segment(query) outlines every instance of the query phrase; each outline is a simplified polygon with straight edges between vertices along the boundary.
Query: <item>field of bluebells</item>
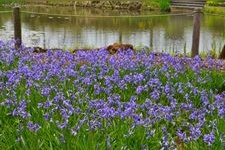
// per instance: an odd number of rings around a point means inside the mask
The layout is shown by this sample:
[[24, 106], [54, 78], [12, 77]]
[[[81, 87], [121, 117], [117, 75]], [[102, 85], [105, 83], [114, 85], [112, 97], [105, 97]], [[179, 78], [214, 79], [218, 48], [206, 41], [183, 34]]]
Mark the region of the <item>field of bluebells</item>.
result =
[[84, 51], [80, 50], [74, 53], [63, 51], [55, 51], [49, 50], [45, 53], [33, 53], [33, 50], [25, 47], [15, 51], [13, 42], [0, 42], [0, 149], [77, 149], [88, 150], [92, 149], [123, 150], [140, 149], [145, 150], [152, 149], [205, 150], [223, 150], [225, 146], [225, 91], [224, 85], [225, 77], [225, 61], [209, 58], [202, 59], [198, 56], [193, 58], [150, 53], [143, 50], [131, 51], [133, 50], [121, 51], [113, 55], [109, 54], [104, 48], [97, 50]]

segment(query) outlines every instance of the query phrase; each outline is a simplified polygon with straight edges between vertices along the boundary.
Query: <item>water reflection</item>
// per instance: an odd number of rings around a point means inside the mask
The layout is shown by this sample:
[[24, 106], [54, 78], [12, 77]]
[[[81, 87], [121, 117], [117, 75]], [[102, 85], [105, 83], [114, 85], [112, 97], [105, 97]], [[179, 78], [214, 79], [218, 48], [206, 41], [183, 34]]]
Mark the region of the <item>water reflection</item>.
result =
[[[186, 51], [189, 52], [191, 48], [192, 36], [192, 26], [193, 16], [189, 15], [168, 16], [158, 17], [116, 17], [94, 17], [90, 18], [86, 13], [86, 17], [78, 17], [46, 15], [41, 15], [26, 13], [22, 13], [22, 24], [23, 42], [28, 46], [40, 46], [46, 48], [61, 48], [65, 49], [83, 47], [101, 47], [117, 42], [122, 42], [131, 43], [136, 46], [146, 46], [155, 51], [176, 52], [182, 52]], [[206, 52], [213, 49], [220, 50], [225, 42], [225, 17], [205, 15], [202, 18], [201, 31], [200, 46], [200, 50]], [[0, 40], [10, 40], [13, 36], [13, 31], [12, 17], [11, 13], [6, 13], [4, 14], [0, 14]], [[80, 11], [79, 14], [83, 14]]]

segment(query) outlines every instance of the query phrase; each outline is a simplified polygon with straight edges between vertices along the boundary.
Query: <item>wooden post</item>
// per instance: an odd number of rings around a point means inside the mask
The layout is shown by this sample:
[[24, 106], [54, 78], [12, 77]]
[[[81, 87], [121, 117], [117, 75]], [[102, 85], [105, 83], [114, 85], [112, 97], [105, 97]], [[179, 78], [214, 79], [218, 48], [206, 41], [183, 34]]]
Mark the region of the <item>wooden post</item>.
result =
[[16, 49], [20, 47], [21, 47], [22, 40], [21, 31], [21, 25], [20, 12], [20, 8], [17, 6], [13, 8], [13, 12], [14, 28], [14, 39], [16, 40], [15, 47]]
[[225, 46], [224, 44], [222, 51], [220, 52], [219, 59], [225, 59]]
[[193, 30], [192, 45], [191, 56], [194, 57], [199, 54], [199, 47], [200, 31], [200, 27], [201, 21], [200, 23], [201, 16], [200, 18], [201, 14], [201, 9], [195, 9], [194, 13], [193, 22]]

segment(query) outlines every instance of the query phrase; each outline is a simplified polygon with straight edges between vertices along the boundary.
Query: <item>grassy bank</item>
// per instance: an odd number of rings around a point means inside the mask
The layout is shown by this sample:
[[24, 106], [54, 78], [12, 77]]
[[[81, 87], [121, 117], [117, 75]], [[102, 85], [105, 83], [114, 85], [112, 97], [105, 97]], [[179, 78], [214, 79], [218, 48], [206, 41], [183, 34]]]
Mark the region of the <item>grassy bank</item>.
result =
[[215, 149], [220, 150], [224, 149], [225, 119], [224, 83], [225, 77], [223, 70], [225, 65], [223, 61], [213, 59], [209, 57], [204, 60], [197, 56], [193, 59], [186, 57], [173, 57], [168, 54], [159, 54], [149, 53], [142, 50], [134, 52], [130, 50], [120, 52], [115, 55], [110, 55], [104, 48], [97, 51], [78, 51], [74, 53], [49, 50], [45, 53], [33, 53], [31, 49], [23, 48], [19, 50], [14, 50], [12, 42], [6, 43], [0, 42], [0, 128], [0, 149], [7, 149], [129, 149], [186, 149], [190, 150], [201, 149]]
[[204, 12], [207, 13], [221, 15], [225, 15], [225, 7], [217, 6], [205, 6], [204, 8]]
[[223, 0], [208, 0], [205, 7], [204, 8], [204, 12], [206, 13], [217, 14], [221, 15], [225, 15], [225, 1]]
[[[6, 6], [8, 7], [16, 5], [14, 4], [21, 5], [31, 4], [41, 5], [60, 6], [67, 6], [90, 7], [96, 8], [113, 9], [119, 9], [132, 10], [136, 10], [137, 4], [136, 2], [132, 1], [108, 1], [102, 1], [97, 2], [89, 1], [63, 1], [57, 0], [39, 1], [28, 1], [24, 0], [18, 1], [8, 0], [10, 1], [4, 0], [0, 0], [0, 6]], [[170, 9], [170, 1], [168, 0], [144, 0], [140, 2], [141, 4], [141, 9], [144, 10], [154, 10], [169, 11]]]
[[25, 1], [23, 0], [0, 0], [0, 6], [10, 5], [14, 6], [12, 5], [19, 4], [25, 4]]

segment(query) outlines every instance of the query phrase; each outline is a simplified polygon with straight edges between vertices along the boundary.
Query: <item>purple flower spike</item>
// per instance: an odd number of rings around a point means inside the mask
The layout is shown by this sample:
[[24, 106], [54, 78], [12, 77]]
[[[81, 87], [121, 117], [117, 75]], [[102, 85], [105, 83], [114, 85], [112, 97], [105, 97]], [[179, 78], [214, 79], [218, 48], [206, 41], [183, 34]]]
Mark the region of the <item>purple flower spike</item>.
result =
[[215, 142], [215, 137], [213, 132], [209, 133], [211, 134], [206, 134], [203, 136], [203, 140], [206, 144], [210, 146], [211, 145]]
[[29, 121], [27, 125], [28, 129], [33, 132], [37, 132], [40, 128], [41, 130], [41, 126], [40, 125], [36, 123], [34, 124], [33, 122]]

